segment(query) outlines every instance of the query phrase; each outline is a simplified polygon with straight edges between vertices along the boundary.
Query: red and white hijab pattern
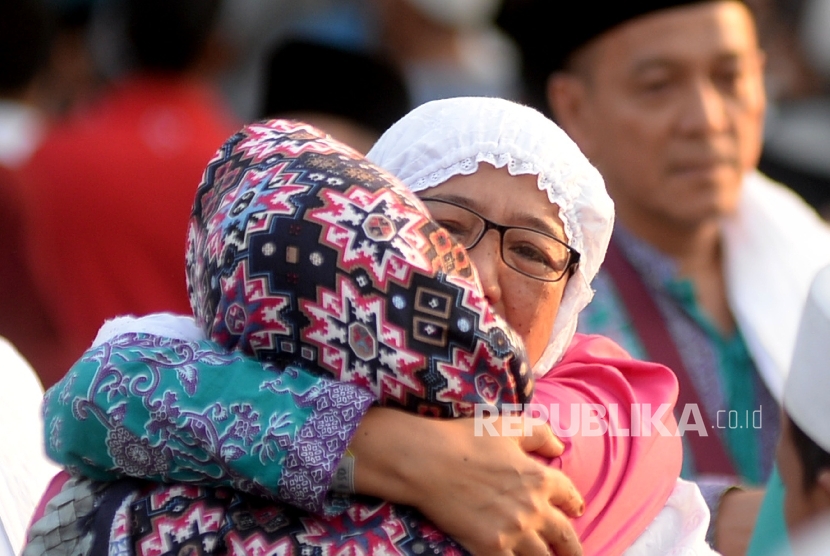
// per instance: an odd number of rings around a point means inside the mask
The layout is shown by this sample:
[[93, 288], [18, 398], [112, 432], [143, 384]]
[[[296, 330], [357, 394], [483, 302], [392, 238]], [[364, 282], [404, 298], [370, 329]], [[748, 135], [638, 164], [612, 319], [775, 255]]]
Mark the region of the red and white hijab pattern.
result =
[[223, 345], [282, 367], [295, 365], [371, 389], [381, 403], [445, 417], [472, 415], [474, 403], [521, 403], [529, 399], [533, 384], [520, 339], [489, 307], [475, 279], [465, 250], [431, 220], [419, 200], [392, 176], [372, 165], [356, 152], [307, 125], [285, 119], [251, 124], [230, 139], [209, 164], [197, 194], [188, 234], [187, 279], [194, 315], [208, 337]]

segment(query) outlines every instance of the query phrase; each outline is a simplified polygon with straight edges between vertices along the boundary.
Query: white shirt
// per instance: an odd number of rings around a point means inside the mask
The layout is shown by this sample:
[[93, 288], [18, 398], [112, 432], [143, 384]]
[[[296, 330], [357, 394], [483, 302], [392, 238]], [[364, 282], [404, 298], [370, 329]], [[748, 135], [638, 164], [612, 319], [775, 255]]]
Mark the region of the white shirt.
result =
[[730, 307], [759, 372], [773, 396], [780, 402], [783, 396], [783, 387], [790, 365], [799, 323], [812, 281], [817, 272], [830, 262], [830, 224], [820, 219], [816, 212], [790, 190], [754, 171], [746, 176], [737, 212], [723, 221], [725, 276]]
[[31, 367], [7, 340], [0, 338], [0, 375], [2, 379], [0, 386], [0, 556], [13, 555], [20, 552], [25, 542], [26, 531], [32, 514], [49, 482], [60, 468], [46, 457], [43, 447], [43, 426], [41, 408], [43, 393], [42, 386]]
[[623, 556], [662, 556], [666, 555], [691, 556], [719, 556], [706, 542], [706, 534], [710, 519], [709, 511], [697, 485], [692, 482], [678, 479], [676, 486], [660, 513], [635, 542], [624, 552]]

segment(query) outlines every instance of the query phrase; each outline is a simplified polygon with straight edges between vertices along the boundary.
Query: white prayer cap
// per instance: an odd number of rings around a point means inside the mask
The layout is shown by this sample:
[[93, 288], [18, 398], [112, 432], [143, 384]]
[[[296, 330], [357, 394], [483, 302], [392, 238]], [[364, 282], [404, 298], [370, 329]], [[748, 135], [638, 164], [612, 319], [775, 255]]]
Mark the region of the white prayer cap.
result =
[[506, 167], [511, 175], [536, 175], [539, 189], [545, 192], [550, 202], [557, 205], [569, 244], [581, 254], [578, 270], [568, 281], [547, 348], [534, 366], [534, 375], [544, 375], [561, 358], [574, 336], [579, 313], [593, 297], [591, 283], [604, 259], [613, 228], [614, 206], [600, 174], [562, 129], [535, 109], [505, 99], [478, 97], [458, 97], [427, 102], [414, 109], [388, 129], [367, 154], [367, 159], [395, 175], [410, 189], [417, 192], [440, 185], [455, 175], [469, 175], [476, 172], [481, 161], [499, 168]]
[[824, 450], [830, 452], [830, 265], [818, 272], [812, 283], [805, 308], [802, 315], [790, 370], [785, 387], [784, 398], [784, 408], [789, 416], [797, 426]]

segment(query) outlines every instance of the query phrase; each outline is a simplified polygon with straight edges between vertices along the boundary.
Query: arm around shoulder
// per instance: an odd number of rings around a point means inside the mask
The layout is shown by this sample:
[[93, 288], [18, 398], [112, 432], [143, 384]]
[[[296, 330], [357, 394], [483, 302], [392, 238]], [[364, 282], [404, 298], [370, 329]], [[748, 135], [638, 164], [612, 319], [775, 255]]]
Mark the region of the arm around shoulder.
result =
[[[240, 355], [226, 352], [211, 343], [169, 339], [146, 334], [124, 334], [87, 351], [60, 382], [48, 391], [44, 406], [46, 451], [55, 461], [93, 479], [110, 480], [125, 475], [160, 481], [225, 486], [286, 502], [314, 511], [323, 511], [333, 470], [374, 397], [362, 388], [318, 377], [297, 369], [279, 370]], [[295, 488], [300, 483], [313, 488]]]

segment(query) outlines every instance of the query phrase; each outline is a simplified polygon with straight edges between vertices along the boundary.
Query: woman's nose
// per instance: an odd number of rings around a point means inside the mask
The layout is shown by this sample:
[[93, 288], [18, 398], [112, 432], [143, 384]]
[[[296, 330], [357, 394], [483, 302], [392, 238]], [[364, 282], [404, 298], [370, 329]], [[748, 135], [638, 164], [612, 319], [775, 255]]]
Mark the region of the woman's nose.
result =
[[484, 294], [490, 305], [495, 306], [500, 302], [502, 294], [499, 279], [501, 267], [503, 264], [500, 252], [500, 235], [494, 230], [489, 230], [476, 246], [468, 252], [480, 279]]

